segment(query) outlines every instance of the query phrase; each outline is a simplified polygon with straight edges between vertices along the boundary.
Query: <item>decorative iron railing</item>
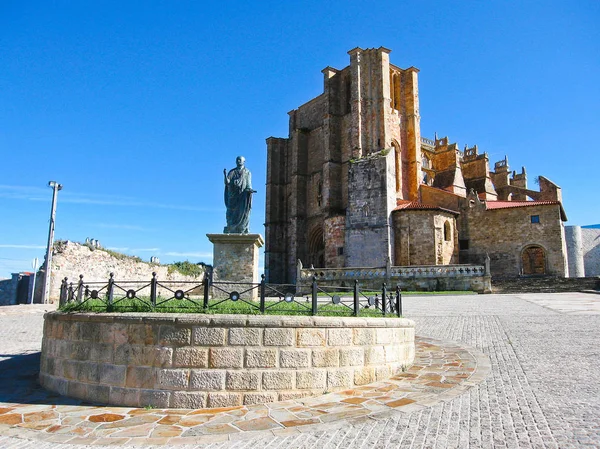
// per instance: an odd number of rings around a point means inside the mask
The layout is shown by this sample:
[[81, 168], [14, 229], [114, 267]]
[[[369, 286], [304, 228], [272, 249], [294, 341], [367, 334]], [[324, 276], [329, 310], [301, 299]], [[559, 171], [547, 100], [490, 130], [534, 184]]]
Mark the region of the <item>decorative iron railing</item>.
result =
[[[77, 283], [69, 282], [67, 278], [62, 279], [59, 306], [71, 305], [70, 310], [93, 310], [94, 305], [102, 310], [111, 311], [119, 306], [119, 310], [148, 311], [161, 311], [161, 306], [174, 305], [179, 309], [189, 308], [197, 312], [209, 313], [220, 308], [222, 304], [244, 304], [248, 313], [272, 313], [318, 315], [323, 314], [333, 314], [358, 316], [369, 310], [369, 315], [377, 314], [402, 316], [402, 295], [399, 287], [391, 292], [383, 282], [381, 292], [362, 292], [357, 279], [352, 287], [343, 287], [319, 284], [315, 275], [301, 286], [293, 284], [277, 284], [267, 283], [263, 274], [260, 283], [217, 281], [213, 281], [210, 276], [205, 276], [201, 282], [189, 281], [159, 281], [154, 272], [149, 282], [131, 281], [116, 281], [112, 272], [106, 282], [85, 282], [81, 274]], [[251, 300], [256, 295], [257, 301]]]

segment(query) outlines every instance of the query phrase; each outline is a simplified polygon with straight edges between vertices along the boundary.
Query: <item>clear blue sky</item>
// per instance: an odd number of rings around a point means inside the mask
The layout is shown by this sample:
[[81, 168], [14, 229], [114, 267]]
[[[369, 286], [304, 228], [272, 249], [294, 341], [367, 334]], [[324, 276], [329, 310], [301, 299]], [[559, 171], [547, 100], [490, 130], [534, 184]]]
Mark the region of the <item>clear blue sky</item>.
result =
[[447, 135], [460, 146], [477, 144], [494, 162], [508, 155], [511, 169], [527, 168], [531, 188], [536, 175], [544, 175], [561, 186], [569, 224], [587, 225], [600, 222], [598, 187], [600, 156], [594, 138], [600, 127], [600, 3], [596, 0], [560, 1], [333, 1], [273, 2], [121, 1], [0, 1], [0, 278], [19, 270], [29, 270], [33, 257], [43, 258], [51, 199], [50, 179], [62, 183], [57, 212], [56, 238], [82, 241], [91, 236], [106, 246], [147, 259], [157, 255], [164, 262], [183, 260], [212, 262], [212, 247], [204, 234], [221, 232], [225, 223], [221, 170], [233, 168], [237, 154], [245, 155], [257, 191], [250, 230], [264, 234], [266, 137], [288, 137], [287, 112], [322, 92], [322, 69], [327, 66], [342, 68], [349, 64], [347, 51], [355, 47], [389, 47], [394, 65], [419, 67], [422, 136]]

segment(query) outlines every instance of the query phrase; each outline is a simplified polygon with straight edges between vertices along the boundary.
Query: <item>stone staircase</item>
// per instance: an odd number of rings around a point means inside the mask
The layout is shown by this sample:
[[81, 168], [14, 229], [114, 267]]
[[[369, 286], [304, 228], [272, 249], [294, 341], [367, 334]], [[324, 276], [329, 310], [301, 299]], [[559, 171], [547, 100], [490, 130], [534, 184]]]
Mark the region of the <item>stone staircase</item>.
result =
[[596, 291], [600, 294], [600, 277], [572, 278], [565, 278], [549, 276], [530, 276], [526, 277], [504, 278], [492, 278], [492, 293], [542, 293], [565, 292]]

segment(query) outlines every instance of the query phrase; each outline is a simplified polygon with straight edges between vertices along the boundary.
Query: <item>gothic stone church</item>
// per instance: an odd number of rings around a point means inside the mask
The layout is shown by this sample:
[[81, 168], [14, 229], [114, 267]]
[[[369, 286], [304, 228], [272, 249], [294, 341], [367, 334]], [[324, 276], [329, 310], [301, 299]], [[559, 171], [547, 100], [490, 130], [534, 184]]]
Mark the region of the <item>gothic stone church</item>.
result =
[[289, 113], [289, 138], [267, 138], [267, 174], [265, 271], [268, 282], [295, 282], [297, 261], [320, 268], [401, 266], [482, 263], [489, 256], [492, 276], [511, 276], [545, 274], [565, 277], [567, 268], [563, 221], [567, 220], [561, 202], [561, 189], [547, 178], [539, 177], [539, 191], [528, 190], [525, 168], [519, 173], [511, 172], [506, 158], [494, 164], [492, 172], [487, 153], [479, 153], [477, 146], [461, 150], [446, 137], [430, 139], [421, 137], [418, 86], [418, 68], [403, 69], [390, 63], [388, 48], [356, 49], [349, 51], [351, 65], [341, 70], [330, 67], [324, 68], [324, 93]]

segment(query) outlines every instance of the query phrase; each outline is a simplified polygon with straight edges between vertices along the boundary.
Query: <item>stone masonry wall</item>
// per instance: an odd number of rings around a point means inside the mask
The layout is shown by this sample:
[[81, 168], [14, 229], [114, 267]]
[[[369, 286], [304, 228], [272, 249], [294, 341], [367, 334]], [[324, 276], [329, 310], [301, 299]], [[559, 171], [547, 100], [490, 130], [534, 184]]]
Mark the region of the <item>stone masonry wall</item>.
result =
[[582, 243], [585, 272], [585, 277], [596, 276], [600, 276], [600, 229], [594, 228], [581, 228], [582, 239]]
[[65, 314], [53, 312], [45, 315], [40, 374], [40, 383], [46, 388], [61, 394], [94, 402], [136, 407], [181, 408], [225, 407], [292, 399], [355, 387], [390, 377], [401, 368], [412, 364], [414, 357], [414, 321], [398, 318], [350, 318], [229, 315], [121, 314]]
[[176, 271], [169, 273], [169, 266], [138, 261], [132, 258], [125, 257], [120, 259], [101, 249], [92, 250], [87, 246], [75, 242], [67, 241], [55, 246], [51, 269], [51, 284], [49, 297], [51, 301], [58, 301], [60, 294], [60, 288], [63, 278], [67, 277], [69, 282], [78, 283], [80, 274], [84, 276], [84, 282], [108, 281], [110, 273], [114, 273], [114, 279], [119, 280], [149, 282], [152, 277], [152, 273], [156, 272], [159, 281], [202, 281], [202, 276], [196, 277], [186, 276]]

